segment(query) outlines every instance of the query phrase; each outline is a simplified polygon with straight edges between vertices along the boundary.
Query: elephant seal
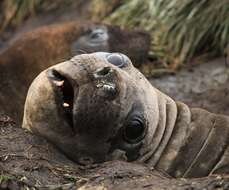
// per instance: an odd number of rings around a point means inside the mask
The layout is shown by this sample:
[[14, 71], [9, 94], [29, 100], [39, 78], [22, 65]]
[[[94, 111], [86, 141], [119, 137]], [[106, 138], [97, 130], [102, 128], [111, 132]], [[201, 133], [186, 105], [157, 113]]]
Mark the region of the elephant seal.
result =
[[101, 53], [83, 54], [49, 68], [44, 71], [34, 80], [29, 89], [26, 100], [24, 112], [23, 127], [40, 136], [44, 137], [55, 145], [71, 159], [82, 165], [102, 162], [107, 160], [120, 159], [145, 163], [149, 166], [162, 170], [173, 177], [199, 177], [208, 175], [212, 173], [229, 172], [229, 117], [214, 114], [199, 108], [190, 108], [183, 103], [175, 101], [152, 86], [148, 81], [132, 64], [129, 58], [121, 53]]
[[115, 52], [117, 51], [125, 53], [138, 63], [144, 62], [147, 57], [150, 42], [149, 35], [143, 31], [135, 30], [131, 31], [115, 26], [101, 24], [88, 22], [66, 22], [64, 23], [41, 27], [25, 34], [19, 38], [8, 48], [0, 54], [0, 105], [1, 109], [3, 110], [16, 121], [21, 122], [22, 120], [24, 102], [28, 88], [34, 78], [43, 70], [59, 62], [66, 60], [75, 55], [84, 52], [90, 53], [96, 51], [110, 51]]

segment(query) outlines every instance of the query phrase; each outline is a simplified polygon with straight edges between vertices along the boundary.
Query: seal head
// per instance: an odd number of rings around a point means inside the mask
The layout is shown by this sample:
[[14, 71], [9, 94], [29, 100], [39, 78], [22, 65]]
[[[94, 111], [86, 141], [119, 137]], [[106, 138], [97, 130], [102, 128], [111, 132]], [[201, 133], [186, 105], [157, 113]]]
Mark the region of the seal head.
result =
[[97, 53], [79, 55], [70, 60], [51, 67], [41, 73], [33, 82], [28, 93], [25, 105], [23, 127], [49, 140], [65, 153], [70, 158], [82, 164], [96, 163], [117, 158], [121, 158], [130, 161], [137, 160], [149, 123], [152, 127], [157, 124], [158, 116], [157, 101], [151, 101], [153, 98], [158, 99], [150, 84], [141, 73], [136, 70], [127, 56], [117, 53], [106, 53], [101, 52]]

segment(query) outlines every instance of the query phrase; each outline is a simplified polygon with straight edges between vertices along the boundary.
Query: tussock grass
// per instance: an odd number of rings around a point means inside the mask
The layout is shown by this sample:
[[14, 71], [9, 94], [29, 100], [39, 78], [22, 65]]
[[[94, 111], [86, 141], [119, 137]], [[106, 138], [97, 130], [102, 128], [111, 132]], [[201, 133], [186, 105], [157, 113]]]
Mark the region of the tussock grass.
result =
[[[206, 54], [211, 55], [219, 55], [223, 54], [224, 49], [229, 41], [229, 0], [181, 0], [124, 0], [122, 4], [107, 16], [103, 19], [107, 22], [130, 28], [139, 27], [149, 32], [152, 38], [150, 56], [156, 57], [158, 59], [170, 68], [175, 68], [181, 64], [187, 62], [195, 56]], [[95, 0], [98, 2], [103, 0]]]
[[0, 0], [0, 33], [6, 29], [16, 27], [21, 24], [24, 20], [37, 14], [41, 14], [46, 12], [50, 12], [54, 10], [61, 9], [64, 7], [66, 8], [74, 4], [76, 4], [82, 2], [82, 0], [76, 0], [78, 1], [72, 0], [64, 0], [66, 1], [60, 0]]
[[10, 25], [13, 26], [15, 26], [20, 23], [24, 18], [34, 14], [36, 6], [41, 3], [42, 0], [2, 0], [0, 3], [0, 12], [1, 10], [0, 19], [0, 32], [2, 31]]

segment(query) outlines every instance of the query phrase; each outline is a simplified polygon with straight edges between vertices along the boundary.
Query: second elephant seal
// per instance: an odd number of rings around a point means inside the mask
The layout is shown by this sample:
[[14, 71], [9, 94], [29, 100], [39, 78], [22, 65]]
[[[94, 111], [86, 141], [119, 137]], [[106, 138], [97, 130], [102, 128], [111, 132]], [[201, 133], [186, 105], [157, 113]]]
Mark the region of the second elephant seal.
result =
[[102, 53], [85, 54], [77, 56], [68, 61], [53, 66], [42, 72], [33, 82], [28, 92], [24, 113], [23, 127], [47, 139], [55, 145], [71, 159], [81, 164], [90, 164], [115, 159], [125, 159], [129, 161], [136, 161], [145, 163], [149, 166], [162, 170], [174, 177], [199, 177], [208, 175], [212, 173], [229, 173], [229, 117], [211, 113], [202, 109], [190, 108], [183, 103], [175, 101], [152, 86], [148, 81], [132, 64], [128, 57], [122, 54]]

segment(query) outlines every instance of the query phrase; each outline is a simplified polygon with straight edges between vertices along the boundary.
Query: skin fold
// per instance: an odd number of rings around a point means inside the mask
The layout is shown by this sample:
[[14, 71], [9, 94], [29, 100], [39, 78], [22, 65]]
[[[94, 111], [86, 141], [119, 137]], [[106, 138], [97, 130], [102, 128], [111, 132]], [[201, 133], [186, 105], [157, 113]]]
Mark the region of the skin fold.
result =
[[148, 81], [132, 64], [129, 58], [121, 53], [97, 53], [78, 55], [69, 60], [53, 66], [40, 73], [30, 86], [26, 100], [24, 112], [23, 127], [36, 134], [45, 138], [52, 143], [71, 159], [80, 164], [87, 165], [117, 159], [144, 163], [151, 167], [161, 170], [174, 177], [200, 177], [215, 173], [229, 173], [228, 147], [229, 127], [229, 117], [215, 114], [199, 108], [190, 108], [183, 103], [175, 101], [152, 86]]

